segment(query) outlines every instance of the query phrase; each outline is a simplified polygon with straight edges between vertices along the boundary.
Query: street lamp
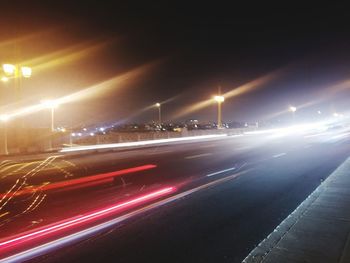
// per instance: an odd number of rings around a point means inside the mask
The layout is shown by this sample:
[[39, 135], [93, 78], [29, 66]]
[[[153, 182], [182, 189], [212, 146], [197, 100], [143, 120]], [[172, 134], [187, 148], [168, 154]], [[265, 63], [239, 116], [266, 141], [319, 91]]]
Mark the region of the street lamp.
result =
[[[17, 77], [24, 76], [22, 77], [27, 78], [31, 77], [32, 73], [32, 68], [31, 68], [27, 66], [18, 66], [11, 64], [3, 64], [2, 66], [4, 73], [8, 76], [12, 76]], [[21, 75], [18, 73], [21, 72]]]
[[221, 105], [224, 101], [225, 100], [224, 96], [218, 95], [216, 96], [214, 96], [214, 100], [217, 102], [218, 108], [218, 129], [222, 128], [222, 108], [221, 110], [222, 106]]
[[292, 113], [296, 112], [297, 108], [293, 106], [290, 106], [289, 109], [289, 111], [294, 112]]
[[27, 78], [31, 77], [32, 73], [32, 69], [31, 68], [26, 66], [22, 66], [21, 69], [22, 76], [25, 78]]
[[3, 71], [4, 71], [6, 75], [14, 75], [16, 71], [16, 66], [11, 64], [3, 64]]
[[51, 130], [53, 133], [55, 129], [54, 128], [54, 111], [59, 105], [59, 103], [55, 100], [45, 100], [40, 103], [46, 108], [51, 109]]
[[8, 149], [8, 144], [7, 127], [7, 123], [10, 118], [9, 115], [5, 114], [1, 115], [0, 116], [0, 121], [3, 122], [4, 126], [4, 154], [7, 155], [9, 154]]
[[8, 82], [9, 78], [5, 76], [3, 76], [2, 78], [1, 76], [1, 81], [4, 82]]
[[291, 111], [293, 115], [293, 122], [295, 119], [295, 113], [297, 110], [298, 109], [294, 106], [290, 106], [289, 109], [290, 113]]
[[161, 123], [161, 104], [160, 103], [156, 103], [155, 106], [156, 107], [158, 108], [158, 121], [160, 125]]

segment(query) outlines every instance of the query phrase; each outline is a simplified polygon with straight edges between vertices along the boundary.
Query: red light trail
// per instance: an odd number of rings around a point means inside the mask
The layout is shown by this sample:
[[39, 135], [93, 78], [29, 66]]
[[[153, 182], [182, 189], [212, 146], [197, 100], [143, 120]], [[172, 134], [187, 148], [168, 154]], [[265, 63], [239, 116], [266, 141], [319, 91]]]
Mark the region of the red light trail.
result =
[[0, 194], [0, 199], [6, 195], [8, 197], [18, 196], [26, 194], [30, 194], [38, 190], [46, 191], [58, 189], [68, 187], [72, 187], [84, 184], [84, 186], [90, 186], [111, 181], [115, 177], [116, 177], [131, 173], [143, 171], [151, 169], [158, 167], [153, 164], [144, 165], [125, 169], [112, 172], [95, 175], [80, 178], [54, 183], [48, 184], [43, 186], [39, 186], [32, 188], [25, 189], [18, 191], [8, 193], [4, 193]]
[[170, 194], [175, 191], [176, 191], [176, 187], [168, 187], [158, 190], [154, 191], [144, 195], [139, 196], [130, 200], [100, 209], [62, 221], [40, 228], [39, 228], [10, 237], [7, 238], [0, 241], [0, 252], [18, 246], [22, 245], [30, 241], [39, 240], [42, 238], [48, 237], [51, 234], [62, 234], [63, 231], [70, 229], [74, 227], [78, 227], [90, 222], [91, 223], [97, 220], [99, 220], [111, 215], [124, 209], [130, 208], [141, 204], [161, 197]]

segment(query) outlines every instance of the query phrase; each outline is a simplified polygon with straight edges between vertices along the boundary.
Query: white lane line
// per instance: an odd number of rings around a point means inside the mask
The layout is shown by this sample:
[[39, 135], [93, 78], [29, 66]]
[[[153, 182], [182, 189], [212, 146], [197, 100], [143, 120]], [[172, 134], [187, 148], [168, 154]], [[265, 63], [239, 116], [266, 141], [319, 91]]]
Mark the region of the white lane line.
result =
[[217, 146], [214, 144], [210, 144], [208, 145], [204, 145], [197, 147], [200, 148], [211, 148]]
[[226, 172], [235, 170], [236, 168], [237, 167], [234, 167], [226, 169], [220, 171], [211, 173], [206, 175], [208, 177], [209, 177], [219, 174]]
[[286, 155], [286, 153], [281, 153], [279, 154], [274, 155], [271, 157], [276, 158]]
[[204, 153], [202, 154], [201, 154], [190, 156], [185, 157], [185, 159], [192, 159], [199, 158], [207, 156], [211, 156], [213, 154], [211, 153]]
[[145, 154], [147, 155], [153, 155], [162, 154], [174, 152], [171, 150], [166, 150], [164, 151], [156, 151], [148, 153]]

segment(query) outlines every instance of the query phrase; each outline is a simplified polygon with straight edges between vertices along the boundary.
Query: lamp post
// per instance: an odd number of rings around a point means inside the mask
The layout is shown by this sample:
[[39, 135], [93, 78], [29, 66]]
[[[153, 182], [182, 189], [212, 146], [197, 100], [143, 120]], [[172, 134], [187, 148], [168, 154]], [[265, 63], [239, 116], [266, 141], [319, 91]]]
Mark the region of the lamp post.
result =
[[289, 109], [290, 112], [292, 112], [293, 120], [294, 122], [295, 120], [295, 113], [297, 110], [298, 109], [294, 106], [290, 106]]
[[218, 109], [217, 114], [218, 112], [217, 120], [218, 125], [217, 123], [218, 130], [219, 129], [223, 128], [222, 127], [222, 104], [224, 101], [225, 100], [224, 96], [218, 95], [216, 96], [214, 96], [214, 100], [216, 101], [218, 106]]
[[160, 103], [156, 103], [155, 105], [158, 109], [158, 120], [159, 124], [163, 123], [161, 121], [161, 104]]
[[41, 102], [44, 107], [50, 109], [51, 111], [51, 132], [54, 132], [55, 128], [54, 127], [54, 116], [55, 110], [59, 105], [59, 103], [55, 100], [45, 100]]
[[7, 121], [9, 120], [9, 116], [6, 114], [2, 114], [4, 115], [0, 115], [0, 121], [3, 122], [4, 126], [4, 154], [7, 155], [9, 154], [8, 149], [8, 144], [7, 127]]
[[17, 94], [17, 99], [20, 99], [20, 90], [21, 78], [30, 78], [32, 75], [32, 68], [25, 66], [9, 64], [3, 64], [2, 66], [3, 72], [6, 74], [0, 79], [4, 82], [6, 82], [10, 79], [15, 79], [15, 86]]

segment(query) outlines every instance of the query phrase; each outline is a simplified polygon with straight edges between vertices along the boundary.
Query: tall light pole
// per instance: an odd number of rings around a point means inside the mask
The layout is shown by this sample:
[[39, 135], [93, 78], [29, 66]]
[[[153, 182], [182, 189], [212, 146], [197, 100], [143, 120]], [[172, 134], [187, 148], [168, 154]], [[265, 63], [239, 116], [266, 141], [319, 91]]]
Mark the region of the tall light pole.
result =
[[294, 106], [290, 106], [289, 109], [290, 113], [291, 111], [293, 116], [293, 121], [295, 121], [295, 113], [297, 110], [298, 109]]
[[7, 81], [11, 78], [15, 79], [15, 86], [17, 94], [17, 98], [19, 101], [20, 97], [20, 86], [16, 84], [21, 84], [21, 78], [30, 78], [32, 75], [32, 68], [25, 66], [9, 64], [4, 64], [3, 63], [2, 68], [6, 76], [4, 77], [2, 77], [2, 81], [6, 82]]
[[225, 100], [224, 96], [218, 95], [216, 96], [214, 96], [214, 99], [217, 103], [218, 107], [217, 114], [218, 112], [217, 120], [218, 125], [217, 123], [217, 125], [218, 129], [222, 128], [222, 104], [224, 101]]
[[54, 132], [55, 129], [54, 124], [54, 116], [55, 110], [59, 105], [59, 103], [55, 100], [45, 100], [41, 102], [44, 107], [50, 109], [51, 111], [51, 132]]
[[158, 121], [160, 125], [162, 123], [161, 118], [161, 104], [160, 103], [156, 103], [155, 105], [158, 109]]
[[7, 155], [9, 154], [8, 149], [8, 144], [7, 127], [7, 121], [9, 120], [9, 116], [6, 114], [2, 114], [4, 115], [0, 115], [0, 121], [3, 122], [4, 126], [4, 154]]

